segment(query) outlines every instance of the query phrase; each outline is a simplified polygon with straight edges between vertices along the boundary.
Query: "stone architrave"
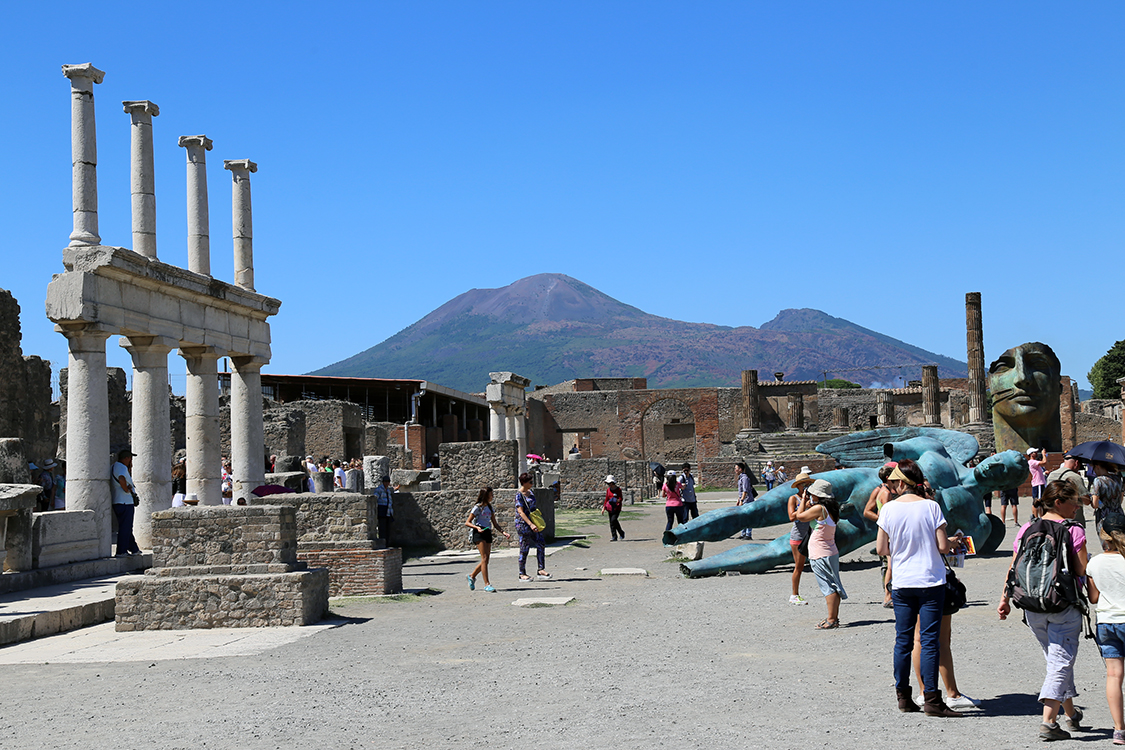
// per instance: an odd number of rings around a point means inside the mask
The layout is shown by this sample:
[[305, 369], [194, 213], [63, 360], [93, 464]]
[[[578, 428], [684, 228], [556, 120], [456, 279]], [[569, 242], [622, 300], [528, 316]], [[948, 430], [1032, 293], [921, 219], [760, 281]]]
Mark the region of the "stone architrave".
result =
[[157, 258], [156, 231], [156, 204], [155, 199], [152, 118], [159, 115], [159, 107], [148, 100], [122, 102], [125, 112], [131, 116], [130, 179], [131, 194], [133, 250], [147, 257]]
[[938, 379], [937, 365], [928, 365], [922, 367], [922, 402], [924, 427], [941, 427], [940, 404], [940, 389]]
[[129, 351], [133, 361], [132, 418], [132, 450], [136, 454], [131, 472], [140, 502], [135, 518], [134, 532], [138, 545], [143, 549], [151, 549], [151, 513], [172, 507], [171, 465], [172, 461], [168, 366], [168, 354], [178, 343], [174, 341], [157, 337], [134, 337], [122, 338], [121, 345]]
[[985, 422], [986, 389], [981, 304], [981, 292], [968, 292], [966, 296], [966, 318], [969, 403], [969, 424], [979, 424]]
[[188, 236], [188, 269], [196, 273], [210, 276], [209, 217], [206, 171], [206, 152], [212, 150], [213, 142], [203, 134], [192, 136], [180, 136], [177, 144], [187, 150], [187, 214]]
[[73, 228], [70, 238], [72, 247], [100, 244], [98, 217], [96, 128], [93, 86], [102, 82], [106, 74], [89, 63], [76, 65], [62, 65], [62, 72], [71, 82], [71, 117]]
[[803, 431], [804, 421], [803, 394], [799, 393], [789, 393], [787, 396], [787, 414], [786, 431]]
[[232, 172], [232, 216], [234, 251], [234, 278], [235, 284], [245, 289], [254, 291], [253, 253], [250, 174], [257, 171], [257, 164], [248, 159], [224, 161], [224, 168]]
[[888, 390], [878, 390], [876, 394], [877, 425], [880, 427], [891, 426], [895, 424], [894, 400], [894, 394]]
[[742, 375], [742, 394], [745, 419], [744, 428], [753, 431], [760, 431], [761, 425], [761, 415], [759, 397], [758, 370], [743, 370]]

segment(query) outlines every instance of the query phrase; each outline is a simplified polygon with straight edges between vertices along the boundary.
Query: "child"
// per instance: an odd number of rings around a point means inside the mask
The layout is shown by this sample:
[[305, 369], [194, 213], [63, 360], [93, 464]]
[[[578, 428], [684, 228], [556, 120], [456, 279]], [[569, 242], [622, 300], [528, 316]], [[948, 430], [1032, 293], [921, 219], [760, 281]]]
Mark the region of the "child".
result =
[[839, 504], [833, 497], [831, 484], [824, 479], [817, 479], [809, 486], [808, 493], [812, 498], [811, 504], [796, 514], [795, 520], [808, 522], [817, 521], [817, 526], [810, 535], [809, 548], [809, 558], [812, 569], [826, 602], [828, 617], [816, 626], [817, 629], [834, 629], [839, 627], [839, 609], [841, 600], [848, 598], [839, 576], [839, 553], [834, 538], [839, 515]]
[[1125, 547], [1125, 517], [1111, 516], [1105, 519], [1099, 529], [1104, 554], [1096, 556], [1089, 561], [1087, 569], [1090, 602], [1096, 604], [1097, 620], [1096, 639], [1106, 666], [1106, 694], [1109, 708], [1114, 725], [1113, 744], [1125, 746], [1125, 718], [1123, 710], [1122, 684], [1125, 671], [1125, 558], [1121, 554]]

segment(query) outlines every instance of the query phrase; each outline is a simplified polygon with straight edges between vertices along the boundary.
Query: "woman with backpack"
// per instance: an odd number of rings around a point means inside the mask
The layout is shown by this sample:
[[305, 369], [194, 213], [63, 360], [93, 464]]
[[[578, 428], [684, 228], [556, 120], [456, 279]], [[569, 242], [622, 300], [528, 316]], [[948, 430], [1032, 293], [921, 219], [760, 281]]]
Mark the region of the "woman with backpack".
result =
[[548, 580], [552, 577], [545, 569], [545, 540], [541, 529], [532, 521], [531, 516], [536, 509], [536, 501], [532, 490], [533, 476], [525, 471], [519, 476], [520, 490], [515, 497], [515, 525], [519, 536], [520, 546], [518, 560], [519, 580], [524, 582], [532, 580], [526, 572], [526, 561], [532, 545], [536, 546], [537, 564], [538, 562], [537, 579]]
[[609, 513], [609, 519], [612, 541], [617, 541], [620, 535], [621, 540], [625, 540], [625, 534], [620, 524], [619, 519], [623, 504], [623, 492], [616, 482], [615, 475], [606, 475], [605, 482], [607, 486], [605, 498], [601, 513]]
[[1090, 499], [1095, 514], [1096, 526], [1100, 529], [1103, 522], [1108, 515], [1123, 516], [1122, 499], [1123, 481], [1115, 465], [1100, 461], [1093, 461], [1092, 466], [1094, 474], [1094, 478], [1090, 488]]
[[[1013, 603], [1024, 608], [1026, 621], [1038, 640], [1046, 660], [1046, 676], [1038, 696], [1043, 708], [1039, 736], [1042, 741], [1069, 739], [1070, 735], [1057, 721], [1060, 708], [1065, 712], [1065, 724], [1069, 730], [1076, 731], [1083, 716], [1082, 712], [1074, 707], [1073, 698], [1078, 695], [1073, 678], [1083, 614], [1077, 605], [1078, 588], [1085, 573], [1087, 560], [1085, 531], [1082, 526], [1071, 521], [1081, 501], [1075, 488], [1068, 482], [1056, 481], [1048, 484], [1039, 499], [1033, 502], [1039, 518], [1021, 527], [1016, 537], [1012, 564], [997, 612], [1001, 620], [1006, 619]], [[1076, 589], [1072, 592], [1075, 604], [1066, 603], [1034, 602], [1024, 593], [1053, 588], [1025, 584], [1025, 580], [1042, 582], [1049, 575], [1054, 575], [1062, 560], [1046, 555], [1036, 556], [1053, 566], [1051, 571], [1033, 568], [1030, 563], [1030, 549], [1054, 550], [1056, 543], [1067, 552], [1066, 566], [1072, 575]], [[1028, 548], [1029, 556], [1020, 558], [1021, 545]], [[1029, 606], [1039, 609], [1058, 609], [1054, 611], [1033, 611]]]
[[666, 500], [665, 507], [667, 522], [665, 531], [671, 530], [675, 522], [684, 523], [682, 515], [683, 509], [683, 504], [677, 477], [674, 472], [667, 472], [665, 476], [665, 482], [661, 491]]

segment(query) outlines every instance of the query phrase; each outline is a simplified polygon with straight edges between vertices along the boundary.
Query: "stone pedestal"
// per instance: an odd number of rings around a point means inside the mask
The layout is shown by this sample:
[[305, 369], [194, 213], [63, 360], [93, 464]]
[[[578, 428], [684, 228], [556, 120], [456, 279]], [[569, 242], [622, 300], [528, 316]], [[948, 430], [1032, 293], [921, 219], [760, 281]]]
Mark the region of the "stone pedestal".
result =
[[145, 575], [125, 578], [116, 585], [116, 629], [120, 631], [305, 625], [317, 622], [328, 610], [328, 572], [322, 569], [306, 570], [297, 558], [296, 512], [290, 507], [261, 505], [171, 509], [153, 514], [153, 566]]
[[313, 489], [315, 493], [332, 493], [334, 486], [334, 476], [332, 472], [315, 472], [310, 475], [313, 482]]

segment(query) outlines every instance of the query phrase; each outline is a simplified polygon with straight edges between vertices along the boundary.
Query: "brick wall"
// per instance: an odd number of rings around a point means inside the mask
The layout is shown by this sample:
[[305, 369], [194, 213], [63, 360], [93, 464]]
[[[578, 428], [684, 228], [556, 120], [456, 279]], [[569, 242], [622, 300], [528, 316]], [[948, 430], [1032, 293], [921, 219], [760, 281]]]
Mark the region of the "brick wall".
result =
[[402, 552], [400, 548], [378, 549], [350, 548], [331, 548], [307, 549], [301, 548], [297, 557], [312, 568], [323, 568], [328, 570], [328, 595], [333, 597], [393, 594], [402, 592]]

